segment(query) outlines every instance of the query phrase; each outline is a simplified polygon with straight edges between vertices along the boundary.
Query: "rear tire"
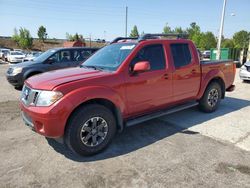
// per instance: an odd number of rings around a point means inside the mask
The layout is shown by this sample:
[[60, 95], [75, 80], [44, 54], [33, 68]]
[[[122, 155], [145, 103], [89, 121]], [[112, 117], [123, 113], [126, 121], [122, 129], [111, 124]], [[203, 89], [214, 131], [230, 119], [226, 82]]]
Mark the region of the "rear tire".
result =
[[220, 103], [222, 95], [222, 89], [219, 83], [217, 82], [211, 82], [207, 87], [202, 97], [199, 101], [199, 109], [205, 112], [210, 113], [215, 111], [218, 107]]
[[64, 141], [68, 148], [77, 153], [83, 156], [92, 155], [96, 154], [105, 149], [109, 144], [114, 136], [116, 132], [116, 122], [115, 118], [113, 114], [109, 109], [104, 106], [96, 104], [91, 104], [81, 107], [75, 112], [74, 112], [69, 121], [65, 132]]

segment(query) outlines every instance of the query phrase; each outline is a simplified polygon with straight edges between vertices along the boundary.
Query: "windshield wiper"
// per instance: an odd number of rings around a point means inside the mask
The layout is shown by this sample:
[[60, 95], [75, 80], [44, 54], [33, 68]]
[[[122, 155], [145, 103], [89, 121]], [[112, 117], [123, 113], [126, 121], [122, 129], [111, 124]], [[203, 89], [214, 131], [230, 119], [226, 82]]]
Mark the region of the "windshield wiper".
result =
[[81, 68], [91, 68], [97, 70], [103, 70], [103, 68], [97, 66], [91, 65], [80, 65]]

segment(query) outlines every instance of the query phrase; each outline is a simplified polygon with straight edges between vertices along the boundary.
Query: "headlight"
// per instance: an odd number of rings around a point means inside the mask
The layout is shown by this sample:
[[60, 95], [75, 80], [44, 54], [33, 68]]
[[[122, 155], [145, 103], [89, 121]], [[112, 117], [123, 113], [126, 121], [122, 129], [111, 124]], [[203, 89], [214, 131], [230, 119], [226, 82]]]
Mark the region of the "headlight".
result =
[[244, 65], [242, 65], [241, 68], [241, 70], [247, 70], [246, 66]]
[[37, 101], [36, 102], [36, 106], [49, 106], [57, 101], [64, 96], [63, 95], [61, 92], [57, 91], [41, 91], [38, 95]]
[[22, 68], [18, 67], [19, 68], [13, 68], [13, 70], [12, 74], [14, 75], [18, 74], [22, 72]]

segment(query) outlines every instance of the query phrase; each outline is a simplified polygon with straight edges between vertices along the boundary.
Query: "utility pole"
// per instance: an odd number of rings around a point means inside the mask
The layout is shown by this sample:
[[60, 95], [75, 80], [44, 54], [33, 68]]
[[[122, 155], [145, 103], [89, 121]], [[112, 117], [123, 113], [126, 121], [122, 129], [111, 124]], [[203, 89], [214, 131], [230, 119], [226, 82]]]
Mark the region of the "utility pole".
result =
[[89, 35], [90, 49], [92, 46], [92, 42], [91, 39], [92, 41], [91, 36], [91, 32]]
[[249, 39], [249, 44], [247, 56], [247, 61], [250, 61], [250, 41]]
[[220, 60], [221, 56], [221, 43], [223, 32], [224, 23], [225, 11], [227, 0], [224, 0], [223, 8], [222, 12], [221, 21], [219, 34], [217, 46], [217, 50], [216, 59], [219, 60]]
[[128, 14], [128, 7], [126, 5], [126, 10], [125, 23], [125, 37], [127, 37], [127, 28]]

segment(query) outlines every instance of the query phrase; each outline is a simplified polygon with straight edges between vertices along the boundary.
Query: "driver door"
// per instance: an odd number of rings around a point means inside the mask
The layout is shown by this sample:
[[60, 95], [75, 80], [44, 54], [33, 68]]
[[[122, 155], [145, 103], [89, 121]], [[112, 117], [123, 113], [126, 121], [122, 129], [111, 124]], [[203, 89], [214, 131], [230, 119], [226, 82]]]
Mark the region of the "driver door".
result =
[[48, 58], [53, 62], [46, 64], [48, 65], [48, 69], [50, 70], [54, 70], [66, 68], [70, 67], [72, 61], [71, 59], [71, 55], [70, 50], [61, 50], [59, 51], [54, 54]]
[[[154, 45], [151, 45], [141, 48], [130, 64], [130, 73], [128, 73], [127, 81], [126, 86], [126, 92], [129, 111], [129, 115], [139, 115], [147, 113], [154, 110], [159, 109], [169, 103], [172, 96], [172, 83], [171, 74], [169, 70], [167, 69], [166, 60], [164, 53], [164, 49], [162, 44], [158, 44]], [[141, 73], [133, 74], [133, 67], [136, 63], [141, 61], [148, 61], [151, 67], [149, 71]]]

